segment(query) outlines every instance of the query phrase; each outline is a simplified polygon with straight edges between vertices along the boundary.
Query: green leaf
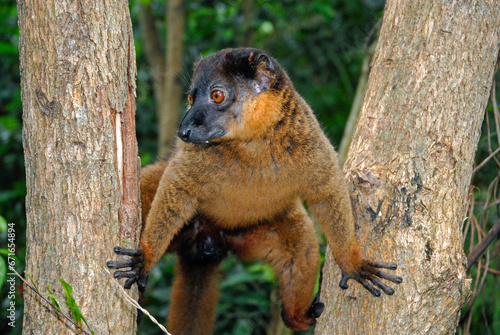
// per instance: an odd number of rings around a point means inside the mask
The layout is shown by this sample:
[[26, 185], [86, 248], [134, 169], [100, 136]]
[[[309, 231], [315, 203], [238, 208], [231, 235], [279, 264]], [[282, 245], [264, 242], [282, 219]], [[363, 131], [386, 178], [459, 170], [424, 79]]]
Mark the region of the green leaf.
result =
[[50, 293], [44, 293], [42, 294], [48, 297], [49, 297], [53, 305], [60, 311], [61, 311], [61, 309], [57, 301], [57, 298], [53, 293], [50, 288], [50, 286], [51, 285], [47, 284], [47, 288], [49, 292]]
[[21, 124], [18, 119], [14, 117], [11, 115], [5, 115], [0, 117], [0, 124], [4, 126], [7, 130], [15, 131], [20, 129], [21, 128]]
[[220, 285], [221, 289], [230, 288], [228, 287], [236, 286], [247, 283], [250, 283], [255, 281], [255, 277], [250, 274], [246, 272], [240, 272], [227, 277], [222, 281]]
[[73, 289], [72, 286], [62, 279], [58, 277], [58, 278], [62, 284], [65, 292], [65, 296], [66, 295], [68, 299], [69, 297], [72, 298], [71, 294], [73, 293]]
[[1, 41], [0, 42], [0, 55], [17, 55], [19, 52], [18, 48], [10, 43], [9, 42]]
[[38, 288], [34, 282], [32, 276], [28, 273], [25, 270], [25, 273], [28, 277], [29, 278], [32, 285], [35, 289], [37, 293], [39, 293], [39, 289]]
[[63, 286], [65, 294], [67, 301], [65, 302], [68, 307], [69, 307], [74, 320], [77, 324], [81, 327], [83, 321], [91, 333], [94, 334], [94, 331], [91, 330], [86, 320], [79, 309], [74, 298], [72, 297], [73, 290], [72, 286], [62, 279], [58, 277]]
[[82, 316], [83, 321], [89, 330], [93, 335], [95, 335], [94, 331], [90, 328], [85, 318]]
[[4, 217], [0, 215], [0, 232], [6, 232], [7, 230], [7, 223]]
[[81, 327], [82, 321], [81, 317], [82, 315], [72, 295], [73, 290], [72, 286], [62, 279], [58, 277], [63, 286], [65, 295], [66, 297], [66, 304], [69, 308], [75, 322]]

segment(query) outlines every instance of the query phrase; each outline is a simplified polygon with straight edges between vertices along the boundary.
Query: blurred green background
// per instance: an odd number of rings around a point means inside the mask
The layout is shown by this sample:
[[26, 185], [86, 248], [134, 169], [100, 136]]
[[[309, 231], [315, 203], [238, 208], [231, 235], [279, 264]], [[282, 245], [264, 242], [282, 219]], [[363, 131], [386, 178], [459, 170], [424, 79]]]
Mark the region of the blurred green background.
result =
[[[177, 74], [182, 78], [189, 78], [193, 63], [202, 55], [208, 55], [220, 49], [229, 47], [250, 46], [267, 50], [286, 69], [297, 89], [316, 112], [321, 123], [335, 146], [339, 145], [353, 99], [370, 35], [383, 13], [384, 0], [325, 0], [271, 1], [257, 0], [211, 1], [193, 0], [186, 3], [184, 38], [183, 73]], [[8, 327], [5, 317], [9, 301], [7, 297], [8, 286], [5, 282], [6, 268], [7, 223], [16, 223], [16, 268], [20, 273], [24, 267], [25, 239], [25, 177], [22, 141], [22, 108], [20, 98], [18, 36], [15, 0], [0, 0], [0, 187], [0, 302], [1, 314], [0, 334], [21, 334], [22, 320], [22, 288], [18, 280], [16, 328]], [[271, 317], [271, 293], [276, 285], [272, 269], [262, 264], [244, 264], [231, 257], [221, 266], [221, 294], [216, 323], [216, 334], [267, 334]], [[130, 7], [133, 21], [137, 55], [137, 133], [142, 164], [154, 162], [157, 156], [157, 119], [153, 93], [152, 71], [147, 64], [139, 22], [139, 4], [150, 5], [160, 37], [165, 35], [165, 1], [149, 0], [131, 0]], [[474, 303], [464, 307], [464, 314], [471, 319], [458, 331], [475, 334], [500, 334], [500, 294], [499, 271], [494, 270], [484, 274], [484, 285], [480, 285], [484, 272], [472, 283], [478, 290]], [[468, 225], [486, 231], [499, 219], [499, 162], [493, 159], [474, 175], [474, 210], [468, 215], [479, 223]], [[144, 304], [148, 310], [162, 322], [166, 319], [173, 273], [174, 258], [166, 256], [152, 271]], [[488, 108], [489, 121], [484, 123], [476, 161], [477, 165], [498, 147], [494, 108], [491, 104]], [[500, 269], [500, 245], [497, 240], [490, 250], [490, 268]], [[160, 334], [162, 333], [145, 317], [139, 329], [139, 334]], [[470, 228], [464, 237], [466, 253], [470, 250]], [[474, 266], [471, 276], [475, 279], [478, 274]], [[312, 334], [312, 330], [301, 334]]]

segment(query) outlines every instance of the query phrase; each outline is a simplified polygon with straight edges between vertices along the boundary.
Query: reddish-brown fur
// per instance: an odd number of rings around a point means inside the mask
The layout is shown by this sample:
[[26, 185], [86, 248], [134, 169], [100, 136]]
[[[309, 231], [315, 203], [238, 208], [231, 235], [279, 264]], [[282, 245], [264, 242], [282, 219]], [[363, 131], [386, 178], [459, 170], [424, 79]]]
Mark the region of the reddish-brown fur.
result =
[[[348, 274], [358, 271], [362, 265], [362, 259], [355, 236], [353, 215], [348, 191], [333, 148], [321, 129], [311, 109], [299, 95], [284, 72], [280, 69], [277, 76], [269, 75], [271, 88], [266, 92], [252, 95], [243, 102], [240, 117], [229, 119], [226, 124], [227, 134], [207, 145], [178, 142], [168, 162], [159, 162], [144, 169], [141, 178], [141, 188], [144, 224], [140, 244], [145, 256], [145, 272], [149, 271], [166, 251], [177, 234], [195, 215], [202, 214], [205, 224], [227, 232], [227, 244], [241, 259], [261, 259], [270, 263], [279, 277], [285, 322], [293, 329], [306, 329], [314, 319], [306, 313], [310, 307], [319, 263], [318, 247], [312, 223], [301, 202], [306, 202], [311, 213], [319, 223], [328, 240], [329, 245], [342, 271]], [[198, 293], [192, 295], [185, 290], [196, 283], [197, 271], [180, 265], [174, 286], [169, 325], [173, 333], [211, 333], [213, 325], [213, 313], [218, 295], [215, 269], [204, 268], [206, 280]], [[194, 79], [208, 66], [222, 66], [224, 53], [220, 52], [219, 58], [214, 57], [212, 65], [201, 62], [198, 66]], [[184, 329], [192, 322], [198, 325], [206, 322], [206, 328], [196, 331]], [[193, 316], [193, 307], [200, 310]], [[233, 229], [238, 229], [239, 233], [230, 234]], [[275, 81], [279, 81], [278, 89], [274, 88]]]
[[208, 335], [212, 334], [215, 317], [215, 311], [219, 297], [218, 282], [217, 265], [196, 267], [184, 264], [183, 265], [179, 259], [176, 265], [175, 281], [172, 288], [172, 292], [170, 308], [167, 325], [168, 331], [172, 334], [177, 334]]

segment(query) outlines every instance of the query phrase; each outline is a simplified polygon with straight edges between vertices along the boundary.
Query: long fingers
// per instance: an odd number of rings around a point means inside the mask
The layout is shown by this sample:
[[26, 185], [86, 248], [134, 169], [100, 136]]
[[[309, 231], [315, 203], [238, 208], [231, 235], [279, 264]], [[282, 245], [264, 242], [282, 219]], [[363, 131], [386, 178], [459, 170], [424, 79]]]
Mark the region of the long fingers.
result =
[[402, 277], [397, 276], [393, 275], [387, 273], [382, 271], [378, 271], [375, 275], [376, 275], [381, 278], [391, 281], [398, 284], [402, 282]]
[[127, 271], [116, 271], [113, 276], [117, 279], [128, 278], [124, 284], [124, 288], [129, 289], [136, 281], [138, 284], [140, 289], [144, 290], [147, 280], [147, 275], [143, 274], [143, 262], [144, 258], [142, 250], [138, 249], [127, 249], [119, 247], [115, 247], [114, 252], [119, 255], [124, 255], [132, 258], [122, 261], [109, 261], [105, 264], [110, 268], [117, 269], [127, 268], [130, 267], [131, 269]]
[[394, 294], [394, 290], [383, 283], [377, 278], [375, 277], [370, 278], [370, 280], [378, 287], [383, 290], [385, 294], [390, 295]]
[[106, 263], [109, 268], [120, 269], [118, 268], [131, 267], [135, 264], [134, 263], [133, 259], [127, 259], [129, 260], [121, 261], [109, 261]]
[[340, 283], [339, 281], [339, 286], [343, 289], [347, 289], [348, 287], [347, 283], [348, 279], [352, 278], [352, 277], [348, 275], [344, 272], [342, 270], [342, 277]]
[[115, 271], [114, 276], [116, 279], [127, 278], [131, 278], [137, 276], [137, 273], [133, 271]]
[[376, 289], [372, 286], [370, 285], [366, 279], [360, 277], [360, 278], [356, 280], [361, 283], [363, 287], [369, 291], [370, 293], [376, 297], [378, 297], [381, 295], [380, 291]]
[[[401, 277], [389, 274], [383, 271], [377, 270], [379, 271], [371, 271], [373, 274], [381, 278], [386, 279], [393, 282], [398, 284], [402, 282], [402, 278]], [[392, 270], [396, 270], [397, 268], [397, 264], [393, 263], [375, 262], [369, 262], [369, 265], [375, 268], [382, 268]]]
[[130, 289], [132, 285], [132, 284], [136, 282], [138, 278], [139, 277], [135, 276], [131, 278], [130, 278], [125, 282], [124, 287], [126, 289]]
[[127, 249], [119, 247], [115, 247], [114, 250], [115, 253], [119, 255], [123, 255], [135, 257], [135, 256], [139, 256], [142, 254], [142, 250], [138, 249]]
[[342, 271], [342, 277], [339, 285], [343, 290], [348, 288], [347, 282], [351, 278], [357, 281], [374, 296], [379, 297], [381, 293], [377, 288], [380, 288], [385, 294], [390, 295], [394, 294], [394, 289], [384, 284], [379, 278], [385, 279], [398, 284], [402, 282], [402, 278], [398, 276], [388, 274], [388, 273], [378, 270], [381, 268], [395, 270], [398, 266], [394, 263], [373, 262], [369, 261], [356, 272], [358, 273], [348, 274]]
[[396, 263], [392, 263], [376, 262], [370, 262], [370, 265], [376, 268], [383, 268], [392, 270], [396, 270], [397, 269], [397, 265]]

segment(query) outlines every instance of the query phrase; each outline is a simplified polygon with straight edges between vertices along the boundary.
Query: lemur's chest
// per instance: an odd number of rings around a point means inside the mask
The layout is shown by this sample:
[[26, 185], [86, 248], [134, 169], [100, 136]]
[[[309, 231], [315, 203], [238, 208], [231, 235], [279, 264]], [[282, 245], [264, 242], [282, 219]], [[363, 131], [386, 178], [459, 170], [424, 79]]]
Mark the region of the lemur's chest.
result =
[[281, 213], [298, 198], [298, 192], [296, 188], [296, 181], [286, 165], [271, 158], [251, 165], [239, 164], [235, 163], [226, 165], [222, 164], [213, 178], [203, 186], [203, 195], [200, 201], [200, 211], [212, 218], [219, 224], [223, 226], [246, 226], [256, 224], [262, 221], [268, 220]]

